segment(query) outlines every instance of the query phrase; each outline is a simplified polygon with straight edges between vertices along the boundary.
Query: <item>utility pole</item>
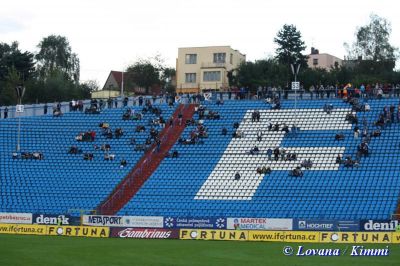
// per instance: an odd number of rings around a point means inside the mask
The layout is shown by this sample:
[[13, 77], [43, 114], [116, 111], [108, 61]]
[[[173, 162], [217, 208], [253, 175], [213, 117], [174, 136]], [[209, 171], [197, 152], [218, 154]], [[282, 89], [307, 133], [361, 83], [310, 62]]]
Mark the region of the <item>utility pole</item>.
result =
[[297, 134], [298, 115], [297, 106], [297, 90], [301, 89], [300, 88], [300, 82], [297, 82], [297, 76], [299, 72], [300, 67], [300, 63], [296, 64], [291, 64], [291, 67], [292, 73], [294, 76], [294, 82], [292, 82], [292, 90], [294, 90], [295, 94], [295, 130], [295, 134]]
[[20, 151], [20, 140], [21, 122], [21, 118], [19, 113], [23, 113], [24, 111], [24, 107], [22, 104], [22, 99], [24, 95], [25, 91], [25, 87], [21, 84], [16, 87], [15, 88], [17, 96], [16, 114], [18, 114], [18, 126], [17, 141], [16, 150], [18, 154]]

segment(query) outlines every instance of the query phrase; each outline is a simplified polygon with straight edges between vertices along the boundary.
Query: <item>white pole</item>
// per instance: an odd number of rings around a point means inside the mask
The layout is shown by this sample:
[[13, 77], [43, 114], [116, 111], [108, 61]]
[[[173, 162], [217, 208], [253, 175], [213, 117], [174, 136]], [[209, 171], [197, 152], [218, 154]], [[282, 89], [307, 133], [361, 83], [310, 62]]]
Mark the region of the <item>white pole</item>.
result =
[[122, 71], [122, 75], [121, 88], [121, 95], [123, 98], [124, 94], [124, 71]]
[[[298, 118], [297, 103], [297, 89], [295, 89], [295, 133], [297, 136], [297, 130]], [[295, 82], [297, 82], [297, 73], [295, 73]]]

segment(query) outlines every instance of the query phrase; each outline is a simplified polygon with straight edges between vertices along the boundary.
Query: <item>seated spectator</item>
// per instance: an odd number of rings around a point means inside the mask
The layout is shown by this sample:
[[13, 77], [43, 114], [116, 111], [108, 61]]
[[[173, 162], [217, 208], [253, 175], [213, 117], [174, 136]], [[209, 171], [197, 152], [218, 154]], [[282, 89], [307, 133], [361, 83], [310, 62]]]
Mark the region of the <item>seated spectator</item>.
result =
[[109, 124], [107, 123], [101, 122], [103, 123], [98, 124], [100, 125], [98, 126], [104, 130], [108, 128], [109, 128]]
[[145, 131], [145, 127], [143, 125], [139, 125], [137, 126], [136, 127], [135, 132], [144, 132]]
[[279, 131], [279, 125], [280, 127], [279, 123], [276, 123], [273, 128], [273, 131]]
[[368, 143], [364, 142], [362, 142], [358, 147], [358, 151], [360, 151], [363, 155], [367, 156], [369, 153], [369, 148]]
[[284, 124], [281, 131], [284, 131], [285, 133], [289, 133], [289, 127], [285, 124]]
[[339, 153], [338, 156], [336, 158], [336, 162], [337, 164], [341, 164], [342, 162], [342, 157]]
[[110, 154], [106, 153], [104, 156], [104, 160], [106, 160], [111, 161], [115, 159], [115, 154]]
[[192, 117], [191, 119], [187, 119], [185, 123], [186, 126], [195, 125], [195, 121]]
[[75, 138], [76, 141], [82, 141], [83, 139], [83, 134], [85, 133], [79, 133]]
[[121, 160], [120, 164], [120, 168], [123, 168], [127, 166], [127, 162], [124, 158], [123, 160]]
[[273, 152], [274, 154], [275, 161], [278, 161], [280, 153], [279, 147], [276, 147]]
[[375, 130], [371, 133], [371, 137], [377, 137], [381, 136], [381, 130]]
[[179, 154], [177, 150], [174, 150], [172, 154], [172, 158], [178, 158]]
[[21, 154], [21, 158], [24, 159], [32, 159], [33, 157], [33, 155], [31, 153], [27, 152], [22, 152]]
[[88, 114], [100, 114], [100, 112], [98, 108], [97, 109], [97, 104], [95, 105], [92, 104], [90, 107], [86, 108], [85, 107], [85, 112], [83, 113]]
[[136, 145], [136, 140], [133, 136], [130, 140], [130, 145]]
[[115, 137], [117, 138], [121, 138], [119, 137], [123, 136], [123, 132], [122, 128], [117, 128], [115, 131]]
[[313, 164], [311, 160], [310, 159], [306, 159], [308, 160], [304, 160], [301, 164], [301, 167], [303, 167], [307, 169], [310, 169], [311, 168]]
[[234, 138], [240, 138], [244, 137], [244, 135], [242, 131], [240, 130], [235, 130], [232, 135]]
[[110, 144], [102, 144], [101, 146], [101, 150], [104, 151], [109, 151], [111, 148]]
[[13, 152], [12, 155], [12, 159], [18, 159], [19, 157], [18, 153], [17, 152]]
[[235, 122], [233, 126], [234, 129], [238, 129], [239, 127], [239, 123], [237, 122]]
[[300, 166], [299, 166], [295, 168], [288, 174], [295, 177], [302, 177], [303, 175], [303, 173]]
[[354, 162], [350, 156], [347, 156], [343, 163], [345, 167], [353, 167], [355, 162]]
[[262, 168], [260, 167], [259, 166], [256, 170], [257, 174], [260, 174], [261, 176], [262, 172]]
[[364, 111], [367, 112], [371, 110], [371, 108], [369, 104], [367, 103], [365, 103], [364, 106]]
[[210, 111], [206, 117], [207, 119], [214, 120], [220, 119], [220, 114], [217, 112]]
[[228, 135], [227, 134], [227, 129], [225, 128], [223, 128], [221, 134], [224, 136]]
[[268, 122], [268, 131], [272, 131], [273, 128], [273, 124], [270, 122]]
[[218, 99], [217, 98], [216, 105], [223, 105], [224, 103], [223, 99]]
[[351, 123], [352, 124], [358, 124], [358, 119], [356, 115], [352, 113], [348, 113], [346, 116], [345, 120]]
[[323, 109], [325, 113], [326, 112], [328, 114], [330, 114], [331, 113], [333, 109], [333, 105], [331, 104], [325, 104]]
[[44, 158], [42, 153], [40, 152], [33, 152], [32, 154], [32, 158], [38, 160], [42, 160]]
[[269, 174], [273, 171], [272, 170], [269, 166], [268, 168], [264, 166], [263, 166], [261, 170], [262, 174]]
[[259, 148], [256, 146], [254, 146], [250, 151], [249, 153], [252, 155], [260, 153], [259, 152]]
[[60, 108], [57, 108], [53, 109], [53, 115], [54, 117], [58, 117], [62, 115], [63, 114]]
[[344, 134], [340, 133], [339, 133], [335, 135], [335, 140], [340, 141], [344, 140], [345, 138]]
[[69, 149], [68, 153], [71, 154], [81, 154], [82, 152], [82, 150], [78, 148], [78, 147], [74, 145], [75, 146], [71, 146]]
[[89, 161], [93, 160], [94, 156], [93, 153], [85, 153], [83, 157], [84, 160], [91, 160]]
[[240, 180], [241, 177], [239, 172], [236, 172], [234, 179], [235, 180]]
[[289, 161], [296, 161], [297, 159], [297, 155], [294, 153], [288, 153], [286, 157], [286, 160]]

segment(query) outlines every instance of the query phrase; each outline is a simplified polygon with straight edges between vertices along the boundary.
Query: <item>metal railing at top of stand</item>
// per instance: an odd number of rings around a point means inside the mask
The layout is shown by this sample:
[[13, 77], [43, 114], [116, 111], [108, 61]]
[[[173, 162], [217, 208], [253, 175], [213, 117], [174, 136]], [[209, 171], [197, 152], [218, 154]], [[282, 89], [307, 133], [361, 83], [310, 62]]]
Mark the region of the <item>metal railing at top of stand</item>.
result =
[[[232, 100], [264, 100], [269, 97], [277, 97], [284, 100], [294, 100], [295, 94], [293, 90], [286, 91], [280, 90], [282, 91], [271, 91], [252, 93], [249, 92], [243, 93], [236, 91], [211, 92], [211, 97], [207, 102], [215, 102], [221, 99], [225, 101]], [[305, 90], [299, 90], [298, 92], [297, 99], [302, 100], [338, 99], [342, 99], [337, 94], [337, 90], [326, 90], [318, 92], [316, 91], [312, 92]], [[33, 116], [39, 116], [44, 114], [44, 110], [45, 104], [24, 104], [24, 112], [19, 115], [20, 117]], [[204, 97], [200, 97], [201, 99], [197, 100], [196, 94], [185, 94], [177, 93], [181, 96], [179, 102], [183, 104], [194, 103], [202, 103], [205, 101]], [[120, 108], [125, 106], [123, 98], [119, 97], [112, 100], [111, 106], [109, 106], [106, 98], [104, 101], [102, 109], [107, 109]], [[153, 103], [153, 96], [143, 96], [143, 104], [139, 105], [138, 97], [128, 97], [127, 107], [132, 106], [143, 106], [146, 99], [151, 101]], [[400, 99], [400, 88], [394, 88], [385, 92], [381, 97], [384, 98], [389, 98]], [[61, 109], [62, 113], [75, 112], [80, 112], [70, 110], [70, 102], [61, 102]], [[8, 110], [8, 118], [16, 118], [16, 106], [7, 106]], [[380, 97], [375, 93], [361, 95], [360, 98], [365, 100], [372, 99], [379, 99]], [[155, 98], [155, 104], [166, 103], [168, 101], [167, 97], [173, 97], [164, 95], [165, 96]], [[53, 108], [58, 104], [56, 103], [47, 103], [47, 114], [51, 116]], [[83, 100], [83, 111], [91, 105], [90, 100]], [[4, 119], [4, 110], [6, 106], [0, 106], [0, 119]]]

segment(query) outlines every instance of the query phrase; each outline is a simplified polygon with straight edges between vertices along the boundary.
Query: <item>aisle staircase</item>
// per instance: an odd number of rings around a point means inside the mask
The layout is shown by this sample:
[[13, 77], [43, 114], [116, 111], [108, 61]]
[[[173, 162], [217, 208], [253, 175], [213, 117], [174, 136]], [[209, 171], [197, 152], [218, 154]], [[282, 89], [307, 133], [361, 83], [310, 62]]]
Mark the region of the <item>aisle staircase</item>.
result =
[[179, 120], [178, 116], [181, 112], [183, 116], [182, 121], [185, 121], [192, 118], [195, 110], [195, 105], [193, 104], [185, 106], [181, 104], [176, 110], [173, 115], [173, 125], [166, 124], [165, 128], [160, 133], [161, 144], [158, 151], [156, 144], [153, 144], [127, 176], [121, 181], [107, 198], [107, 199], [100, 204], [97, 209], [97, 213], [108, 215], [116, 214], [137, 192], [157, 168], [166, 155], [170, 150], [181, 135], [185, 128], [185, 123], [183, 122], [179, 126]]

